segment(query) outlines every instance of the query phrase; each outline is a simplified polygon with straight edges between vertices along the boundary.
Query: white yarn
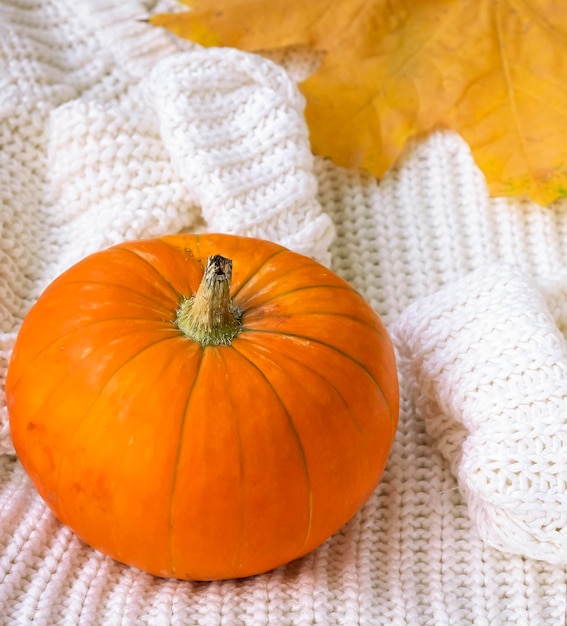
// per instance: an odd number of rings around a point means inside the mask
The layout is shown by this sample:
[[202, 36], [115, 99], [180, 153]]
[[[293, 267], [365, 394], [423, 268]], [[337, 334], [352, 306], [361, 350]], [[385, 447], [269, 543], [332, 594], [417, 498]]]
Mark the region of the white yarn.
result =
[[[524, 202], [488, 199], [484, 182], [465, 144], [453, 133], [436, 133], [413, 147], [399, 167], [393, 168], [379, 185], [372, 177], [336, 167], [309, 154], [298, 92], [283, 71], [261, 58], [225, 50], [200, 50], [138, 20], [154, 8], [154, 0], [0, 0], [0, 384], [21, 319], [50, 279], [81, 256], [125, 238], [148, 237], [179, 230], [228, 229], [275, 238], [326, 262], [333, 221], [337, 235], [331, 246], [333, 268], [354, 285], [390, 325], [415, 300], [434, 293], [481, 266], [502, 260], [537, 278], [557, 325], [566, 328], [564, 288], [556, 283], [567, 256], [567, 203], [549, 210]], [[425, 430], [422, 415], [413, 404], [403, 371], [400, 423], [388, 465], [380, 486], [359, 513], [316, 551], [276, 571], [245, 580], [205, 584], [158, 579], [118, 563], [89, 548], [54, 518], [11, 453], [2, 384], [0, 399], [0, 624], [8, 626], [114, 626], [212, 624], [223, 626], [307, 625], [452, 626], [513, 624], [531, 626], [562, 625], [565, 613], [566, 567], [496, 550], [480, 539], [451, 470]], [[299, 76], [314, 65], [304, 51], [269, 55], [291, 65], [289, 76]], [[210, 126], [212, 104], [226, 107], [226, 116]], [[157, 9], [180, 7], [176, 0], [161, 0]]]
[[470, 515], [483, 539], [497, 548], [555, 563], [567, 563], [567, 345], [540, 293], [522, 273], [508, 266], [488, 266], [480, 269], [433, 295], [415, 302], [404, 312], [394, 328], [402, 368], [412, 382], [410, 393], [440, 451], [449, 461], [468, 505]]
[[13, 454], [14, 451], [9, 432], [8, 413], [5, 398], [4, 388], [7, 370], [12, 349], [15, 338], [15, 333], [0, 333], [0, 455], [5, 454]]
[[303, 115], [304, 100], [284, 70], [267, 59], [230, 49], [197, 50], [171, 56], [156, 65], [150, 77], [149, 89], [159, 117], [162, 138], [170, 148], [173, 163], [187, 184], [197, 192], [206, 222], [211, 230], [278, 240], [291, 249], [314, 257], [326, 264], [331, 263], [328, 248], [334, 236], [331, 219], [323, 213], [316, 199], [317, 183], [313, 175], [313, 159], [310, 149], [307, 129]]

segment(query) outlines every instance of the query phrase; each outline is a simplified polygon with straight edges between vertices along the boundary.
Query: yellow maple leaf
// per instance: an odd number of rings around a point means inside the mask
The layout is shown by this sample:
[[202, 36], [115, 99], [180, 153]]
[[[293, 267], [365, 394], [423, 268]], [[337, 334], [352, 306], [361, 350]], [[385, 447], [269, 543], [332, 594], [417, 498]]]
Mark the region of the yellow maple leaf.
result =
[[301, 44], [326, 52], [322, 64], [300, 87], [306, 98], [306, 116], [314, 152], [331, 158], [340, 166], [365, 168], [380, 178], [396, 161], [408, 139], [442, 128], [457, 131], [469, 145], [493, 195], [527, 196], [544, 206], [567, 194], [567, 2], [556, 0], [219, 0], [188, 2], [189, 12], [153, 15], [150, 22], [205, 46], [232, 46], [251, 52]]

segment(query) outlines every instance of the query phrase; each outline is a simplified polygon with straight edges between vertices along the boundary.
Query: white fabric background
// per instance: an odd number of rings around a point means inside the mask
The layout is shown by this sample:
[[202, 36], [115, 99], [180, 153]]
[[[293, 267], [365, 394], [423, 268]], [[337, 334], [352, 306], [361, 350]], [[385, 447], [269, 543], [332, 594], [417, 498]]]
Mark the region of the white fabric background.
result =
[[[542, 289], [558, 327], [567, 328], [567, 306], [562, 278], [567, 251], [567, 202], [548, 209], [516, 200], [490, 200], [466, 145], [454, 134], [440, 132], [419, 143], [379, 184], [369, 176], [337, 168], [322, 158], [311, 159], [301, 118], [301, 101], [281, 70], [270, 63], [225, 51], [200, 52], [134, 19], [146, 15], [156, 3], [133, 0], [0, 0], [0, 374], [3, 378], [19, 323], [46, 283], [65, 267], [92, 251], [122, 240], [187, 230], [226, 230], [268, 237], [327, 262], [362, 293], [391, 328], [411, 303], [436, 292], [486, 264], [504, 262], [531, 276]], [[564, 625], [566, 567], [499, 551], [481, 540], [447, 460], [442, 456], [408, 394], [408, 382], [403, 375], [400, 426], [384, 478], [373, 496], [354, 519], [315, 552], [277, 571], [241, 581], [194, 583], [157, 579], [112, 561], [90, 549], [58, 523], [42, 503], [11, 452], [5, 406], [0, 399], [0, 622], [7, 625], [251, 624], [440, 625]], [[299, 54], [282, 57], [293, 77], [310, 63]], [[210, 112], [230, 101], [223, 123], [210, 124]]]

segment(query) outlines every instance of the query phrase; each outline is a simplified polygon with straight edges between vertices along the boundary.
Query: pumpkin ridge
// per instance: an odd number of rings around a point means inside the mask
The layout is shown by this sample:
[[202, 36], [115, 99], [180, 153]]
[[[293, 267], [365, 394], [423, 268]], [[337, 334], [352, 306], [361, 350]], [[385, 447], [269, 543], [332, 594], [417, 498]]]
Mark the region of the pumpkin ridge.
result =
[[[164, 324], [163, 328], [154, 330], [161, 332], [166, 332], [171, 333], [171, 338], [179, 337], [180, 332], [174, 327], [170, 327], [170, 322], [153, 320], [145, 318], [129, 317], [109, 317], [103, 319], [93, 320], [71, 329], [63, 334], [57, 335], [57, 337], [41, 348], [27, 363], [27, 367], [30, 367], [45, 351], [50, 349], [63, 339], [67, 339], [77, 332], [84, 332], [84, 330], [111, 321], [122, 321], [124, 320], [146, 322], [152, 324]], [[138, 328], [121, 336], [127, 336], [141, 332], [145, 332], [148, 330]], [[14, 391], [21, 380], [21, 374], [15, 381], [11, 383], [11, 387]]]
[[235, 290], [231, 295], [233, 299], [237, 297], [245, 286], [251, 281], [266, 264], [276, 256], [282, 253], [288, 251], [284, 248], [276, 250], [266, 257], [262, 261], [254, 270], [250, 271], [247, 277], [243, 279]]
[[272, 391], [287, 418], [289, 424], [294, 438], [297, 444], [301, 460], [307, 486], [308, 496], [308, 521], [303, 544], [303, 548], [307, 545], [311, 530], [313, 518], [313, 496], [308, 466], [304, 448], [293, 420], [280, 394], [260, 367], [251, 359], [239, 350], [235, 342], [232, 346], [238, 353], [243, 358], [248, 362], [256, 369]]
[[[240, 429], [240, 423], [238, 419], [235, 419], [235, 427], [237, 434], [238, 442], [239, 464], [239, 472], [240, 478], [239, 483], [240, 487], [239, 494], [239, 500], [240, 504], [239, 509], [240, 512], [239, 525], [241, 532], [239, 533], [240, 539], [237, 549], [232, 560], [232, 567], [234, 568], [240, 560], [240, 558], [242, 551], [242, 540], [244, 525], [244, 509], [243, 504], [244, 498], [243, 494], [244, 476], [244, 451], [242, 443], [242, 439]], [[223, 356], [224, 350], [218, 349], [217, 354], [222, 361], [226, 370], [226, 361]], [[230, 394], [226, 394], [230, 404], [233, 409], [233, 415], [238, 414], [234, 410], [234, 403]]]
[[347, 402], [336, 386], [323, 375], [323, 372], [308, 365], [303, 361], [286, 354], [280, 353], [277, 358], [283, 358], [292, 361], [307, 370], [311, 373], [316, 376], [328, 386], [335, 391], [342, 404], [348, 411], [352, 418], [358, 432], [362, 434], [362, 427], [351, 412]]
[[183, 443], [183, 437], [186, 425], [192, 396], [197, 383], [203, 362], [204, 352], [204, 348], [197, 342], [193, 342], [200, 348], [199, 353], [199, 363], [196, 369], [195, 376], [187, 394], [187, 398], [184, 405], [183, 417], [181, 421], [177, 449], [175, 455], [174, 469], [169, 500], [169, 508], [167, 526], [169, 531], [168, 538], [168, 551], [167, 560], [173, 575], [176, 576], [176, 567], [173, 552], [173, 533], [174, 501], [178, 481], [179, 465]]
[[[349, 283], [343, 279], [341, 279], [342, 284], [302, 285], [288, 290], [270, 298], [270, 302], [271, 302], [281, 297], [303, 290], [333, 289], [344, 290], [356, 297], [367, 306], [370, 306], [373, 312], [377, 315], [373, 308], [369, 304], [367, 300]], [[307, 266], [307, 265], [297, 267], [284, 274], [280, 275], [279, 279], [297, 269], [301, 269]], [[255, 305], [246, 310], [251, 310], [262, 305]]]
[[[355, 291], [348, 285], [303, 285], [291, 288], [274, 296], [270, 296], [268, 302], [272, 303], [277, 300], [302, 291], [324, 289], [336, 289], [348, 291]], [[261, 302], [261, 303], [246, 307], [246, 314], [264, 306], [265, 306], [266, 302]], [[255, 292], [255, 296], [259, 293], [261, 296], [261, 292]], [[266, 291], [270, 292], [267, 288]]]
[[[141, 291], [134, 289], [131, 285], [116, 283], [109, 281], [100, 281], [89, 279], [85, 279], [81, 280], [73, 280], [57, 281], [49, 286], [49, 297], [55, 292], [59, 291], [69, 286], [76, 286], [83, 285], [87, 286], [94, 285], [107, 286], [119, 289], [123, 289], [138, 296], [143, 299], [156, 304], [156, 297], [147, 295]], [[163, 312], [167, 311], [168, 307], [164, 305]]]
[[122, 245], [118, 245], [113, 248], [133, 255], [138, 259], [151, 268], [156, 275], [164, 282], [177, 297], [178, 299], [182, 298], [184, 294], [178, 292], [171, 282], [166, 278], [164, 274], [157, 269], [151, 262], [147, 260], [144, 256], [134, 249]]
[[[166, 341], [179, 337], [179, 334], [174, 337], [168, 337], [154, 341], [152, 343], [145, 346], [114, 369], [111, 374], [100, 388], [92, 401], [74, 425], [73, 429], [67, 440], [67, 450], [71, 449], [73, 440], [81, 425], [102, 395], [102, 394], [117, 373], [127, 364], [132, 362], [142, 354], [151, 348]], [[59, 494], [62, 467], [63, 463], [61, 461], [57, 467], [55, 479], [55, 491]]]
[[352, 362], [362, 369], [368, 376], [379, 390], [382, 397], [388, 409], [393, 428], [395, 428], [394, 412], [381, 384], [375, 378], [369, 370], [361, 363], [355, 359], [348, 353], [333, 345], [313, 337], [285, 331], [279, 331], [272, 329], [260, 329], [247, 327], [242, 329], [248, 335], [252, 333], [273, 334], [300, 339], [319, 344], [327, 347], [338, 353]]
[[364, 437], [364, 432], [359, 422], [353, 413], [347, 401], [337, 387], [325, 377], [323, 372], [308, 365], [305, 362], [295, 358], [288, 354], [279, 353], [278, 358], [284, 358], [292, 361], [310, 372], [321, 380], [330, 388], [334, 391], [346, 410], [362, 439], [362, 442], [366, 451], [366, 460], [369, 461], [370, 455], [366, 439]]
[[[294, 317], [299, 318], [304, 316], [317, 315], [328, 317], [338, 317], [358, 323], [362, 325], [369, 330], [374, 331], [377, 335], [381, 334], [379, 329], [374, 325], [355, 315], [353, 315], [336, 311], [327, 311], [323, 309], [321, 310], [304, 310], [294, 313]], [[278, 314], [271, 315], [269, 312], [262, 315], [261, 321], [277, 318]], [[255, 309], [266, 305], [258, 305], [256, 307], [246, 310], [246, 314]], [[256, 329], [247, 325], [246, 329], [251, 331]]]
[[[240, 296], [242, 299], [240, 305], [243, 309], [247, 307], [247, 301], [252, 298], [257, 299], [265, 299], [270, 302], [274, 297], [270, 295], [273, 285], [278, 283], [292, 275], [296, 271], [311, 267], [313, 266], [314, 262], [307, 258], [304, 264], [295, 266], [283, 272], [279, 273], [275, 276], [272, 276], [270, 281], [261, 288], [252, 287], [252, 293], [246, 297]], [[327, 285], [306, 285], [305, 288], [327, 287]]]

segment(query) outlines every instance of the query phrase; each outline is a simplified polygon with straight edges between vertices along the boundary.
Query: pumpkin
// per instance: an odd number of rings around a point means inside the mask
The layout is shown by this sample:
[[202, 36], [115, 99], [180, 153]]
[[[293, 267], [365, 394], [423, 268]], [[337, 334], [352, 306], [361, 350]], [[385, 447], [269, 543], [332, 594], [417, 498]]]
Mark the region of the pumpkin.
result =
[[313, 260], [266, 241], [227, 235], [174, 235], [120, 244], [82, 259], [49, 285], [24, 319], [11, 358], [6, 384], [11, 433], [17, 454], [37, 490], [58, 518], [91, 546], [117, 560], [159, 576], [203, 581], [248, 576], [275, 568], [313, 550], [349, 520], [374, 491], [383, 472], [394, 437], [398, 413], [398, 382], [391, 340], [376, 313], [348, 283]]

